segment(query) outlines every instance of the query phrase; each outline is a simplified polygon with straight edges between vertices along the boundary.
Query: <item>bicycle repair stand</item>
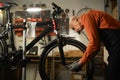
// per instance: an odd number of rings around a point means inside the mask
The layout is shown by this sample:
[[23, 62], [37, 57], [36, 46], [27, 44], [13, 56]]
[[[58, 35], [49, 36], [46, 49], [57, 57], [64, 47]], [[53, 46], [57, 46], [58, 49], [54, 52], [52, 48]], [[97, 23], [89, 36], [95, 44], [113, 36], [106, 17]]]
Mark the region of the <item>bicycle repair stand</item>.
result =
[[22, 76], [21, 80], [26, 80], [26, 20], [24, 18], [23, 23], [23, 50], [22, 61], [23, 59], [22, 68]]

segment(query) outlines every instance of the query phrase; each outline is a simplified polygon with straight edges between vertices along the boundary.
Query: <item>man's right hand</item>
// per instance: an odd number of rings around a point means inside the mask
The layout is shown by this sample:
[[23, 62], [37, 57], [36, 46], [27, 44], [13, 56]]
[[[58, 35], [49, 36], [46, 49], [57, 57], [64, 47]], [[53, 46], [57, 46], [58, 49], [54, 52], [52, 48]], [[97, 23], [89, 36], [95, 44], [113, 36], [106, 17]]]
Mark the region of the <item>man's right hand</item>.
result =
[[73, 64], [67, 65], [67, 67], [68, 69], [74, 72], [79, 72], [81, 69], [83, 65], [82, 63], [79, 63], [79, 61], [76, 61], [72, 63]]

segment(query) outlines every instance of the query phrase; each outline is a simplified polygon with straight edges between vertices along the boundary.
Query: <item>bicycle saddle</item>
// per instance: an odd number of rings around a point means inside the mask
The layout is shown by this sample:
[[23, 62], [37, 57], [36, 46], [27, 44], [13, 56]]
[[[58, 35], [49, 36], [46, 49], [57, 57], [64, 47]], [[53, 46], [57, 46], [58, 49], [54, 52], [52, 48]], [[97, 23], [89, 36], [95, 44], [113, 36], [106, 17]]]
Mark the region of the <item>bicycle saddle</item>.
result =
[[0, 2], [0, 9], [2, 9], [9, 8], [13, 6], [17, 6], [19, 4], [14, 3], [2, 2]]

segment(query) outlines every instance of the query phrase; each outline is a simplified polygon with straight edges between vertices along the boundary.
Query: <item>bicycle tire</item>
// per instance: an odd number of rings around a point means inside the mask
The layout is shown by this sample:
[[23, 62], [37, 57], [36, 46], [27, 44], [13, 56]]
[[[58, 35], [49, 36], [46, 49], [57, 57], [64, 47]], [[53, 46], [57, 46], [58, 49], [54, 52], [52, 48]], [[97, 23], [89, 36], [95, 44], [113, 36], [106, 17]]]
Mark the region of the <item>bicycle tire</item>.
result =
[[4, 56], [8, 53], [8, 49], [6, 41], [5, 42], [4, 38], [1, 38], [0, 41], [0, 55], [1, 59], [2, 57], [6, 57]]
[[[42, 80], [71, 80], [70, 78], [71, 78], [71, 75], [68, 79], [68, 74], [73, 75], [74, 75], [74, 72], [73, 72], [66, 70], [65, 69], [63, 65], [63, 68], [59, 61], [60, 57], [59, 56], [55, 56], [55, 51], [57, 51], [53, 49], [58, 49], [55, 47], [58, 47], [57, 40], [58, 39], [54, 40], [46, 46], [41, 55], [39, 65], [39, 72], [42, 79]], [[71, 49], [75, 48], [79, 48], [77, 50], [81, 51], [83, 54], [84, 50], [85, 52], [86, 46], [79, 41], [75, 40], [71, 38], [64, 38], [64, 43], [63, 47], [64, 45], [64, 49], [65, 51], [65, 46], [69, 47], [71, 51], [70, 45], [71, 46], [74, 47]], [[92, 80], [92, 77], [94, 73], [93, 68], [94, 70], [93, 64], [93, 60], [91, 59], [85, 66], [86, 70], [85, 68], [86, 71], [84, 75], [82, 76], [84, 77], [83, 80]], [[75, 57], [70, 56], [72, 57], [70, 57], [66, 56], [66, 60], [67, 58], [69, 63], [69, 59], [71, 61], [75, 61], [76, 58], [77, 60], [81, 58], [77, 56]], [[75, 56], [75, 54], [79, 55], [81, 53], [77, 52], [79, 53], [74, 53]], [[56, 63], [52, 62], [52, 61], [56, 60]], [[56, 71], [53, 67], [56, 67], [57, 69]], [[80, 74], [80, 72], [75, 73], [78, 74]], [[73, 80], [77, 80], [75, 79], [71, 79]], [[74, 59], [74, 60], [71, 59], [75, 58]], [[48, 60], [49, 62], [46, 61]], [[58, 64], [57, 62], [58, 59]], [[64, 77], [66, 77], [67, 75], [67, 78]], [[54, 50], [54, 54], [53, 52]], [[58, 69], [58, 73], [57, 71]], [[66, 72], [66, 76], [65, 75]], [[59, 77], [60, 76], [62, 77]]]

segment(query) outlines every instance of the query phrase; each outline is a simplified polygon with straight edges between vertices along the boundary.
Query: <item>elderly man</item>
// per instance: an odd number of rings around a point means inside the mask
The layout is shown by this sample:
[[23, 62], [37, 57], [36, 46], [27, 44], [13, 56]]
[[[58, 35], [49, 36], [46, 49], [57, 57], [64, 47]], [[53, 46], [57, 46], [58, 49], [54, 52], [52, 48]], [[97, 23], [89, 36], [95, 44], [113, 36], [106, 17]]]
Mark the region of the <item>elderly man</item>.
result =
[[70, 65], [69, 66], [70, 70], [75, 71], [79, 71], [83, 65], [87, 63], [93, 56], [94, 58], [95, 53], [99, 51], [100, 50], [101, 42], [102, 42], [108, 51], [109, 55], [108, 58], [108, 62], [105, 78], [107, 80], [120, 80], [120, 22], [119, 22], [110, 15], [104, 12], [95, 10], [90, 10], [88, 11], [84, 14], [76, 17], [76, 16], [73, 17], [70, 23], [70, 26], [76, 31], [82, 31], [80, 30], [85, 29], [86, 32], [89, 40], [89, 43], [84, 54], [81, 59], [77, 62]]

